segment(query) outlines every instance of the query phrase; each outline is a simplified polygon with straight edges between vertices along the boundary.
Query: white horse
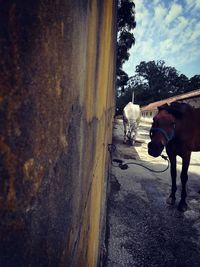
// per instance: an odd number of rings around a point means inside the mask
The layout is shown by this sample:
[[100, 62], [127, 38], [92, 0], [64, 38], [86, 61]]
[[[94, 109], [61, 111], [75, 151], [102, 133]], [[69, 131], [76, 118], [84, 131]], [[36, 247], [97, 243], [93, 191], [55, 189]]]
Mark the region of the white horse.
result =
[[131, 102], [130, 102], [124, 107], [123, 112], [123, 116], [124, 134], [124, 143], [127, 143], [127, 140], [132, 146], [135, 142], [137, 133], [137, 129], [139, 124], [141, 114], [140, 107], [140, 106]]

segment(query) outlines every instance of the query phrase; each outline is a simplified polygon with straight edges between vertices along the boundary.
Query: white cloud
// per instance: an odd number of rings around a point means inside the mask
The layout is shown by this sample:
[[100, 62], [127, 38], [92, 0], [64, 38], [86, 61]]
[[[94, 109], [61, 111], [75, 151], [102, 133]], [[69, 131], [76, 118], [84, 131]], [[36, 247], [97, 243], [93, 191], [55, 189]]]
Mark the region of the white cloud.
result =
[[173, 41], [171, 39], [167, 39], [163, 41], [160, 43], [160, 50], [163, 51], [169, 50], [172, 49], [173, 45]]
[[195, 1], [193, 0], [186, 0], [186, 4], [189, 8], [195, 4]]
[[166, 14], [167, 10], [162, 6], [164, 5], [159, 4], [157, 7], [156, 5], [154, 9], [155, 15], [155, 20], [159, 20], [159, 21], [163, 19], [163, 18]]
[[188, 19], [182, 16], [180, 16], [177, 18], [177, 22], [172, 29], [169, 29], [168, 34], [170, 34], [170, 36], [174, 38], [178, 36], [179, 39], [180, 37], [180, 33], [183, 33], [183, 31], [185, 35], [186, 28], [188, 28], [189, 23]]
[[199, 21], [196, 25], [194, 30], [191, 36], [190, 42], [194, 42], [195, 41], [199, 38], [200, 38], [200, 23]]
[[178, 23], [179, 23], [177, 27], [176, 26], [176, 31], [179, 31], [179, 33], [187, 26], [189, 22], [188, 19], [184, 18], [186, 17], [180, 16], [178, 19]]
[[144, 8], [144, 0], [134, 0], [134, 1], [136, 8]]
[[195, 4], [195, 7], [198, 9], [200, 9], [200, 0], [197, 0]]
[[169, 25], [174, 19], [176, 19], [178, 15], [180, 15], [183, 9], [181, 5], [175, 3], [174, 5], [173, 3], [169, 11], [169, 12], [166, 17], [166, 21]]
[[[135, 0], [136, 8], [136, 19], [137, 25], [135, 30], [134, 28], [134, 33], [136, 40], [135, 46], [129, 51], [131, 55], [130, 60], [124, 65], [124, 69], [130, 76], [134, 74], [136, 64], [137, 66], [141, 61], [160, 60], [164, 60], [168, 66], [174, 67], [179, 71], [189, 77], [191, 77], [192, 73], [199, 74], [200, 66], [200, 54], [199, 50], [200, 44], [200, 21], [199, 12], [196, 11], [200, 8], [200, 0], [192, 1], [194, 0], [187, 0], [181, 1], [182, 5], [180, 5], [180, 1], [170, 0], [165, 1], [157, 0], [153, 0], [149, 6], [149, 0]], [[199, 64], [199, 68], [194, 72], [197, 65]]]

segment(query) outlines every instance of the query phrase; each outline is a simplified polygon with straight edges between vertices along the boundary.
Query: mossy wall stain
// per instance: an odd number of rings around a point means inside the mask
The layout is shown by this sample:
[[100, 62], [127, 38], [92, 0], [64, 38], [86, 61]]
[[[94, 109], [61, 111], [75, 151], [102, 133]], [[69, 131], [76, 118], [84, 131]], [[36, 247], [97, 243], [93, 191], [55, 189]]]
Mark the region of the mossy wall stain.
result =
[[114, 112], [115, 46], [116, 1], [112, 0], [65, 1], [31, 0], [24, 1], [13, 0], [9, 1], [0, 1], [0, 266], [97, 266], [99, 260], [102, 220], [106, 195], [105, 189], [108, 161], [107, 144], [111, 142], [112, 130], [112, 120]]

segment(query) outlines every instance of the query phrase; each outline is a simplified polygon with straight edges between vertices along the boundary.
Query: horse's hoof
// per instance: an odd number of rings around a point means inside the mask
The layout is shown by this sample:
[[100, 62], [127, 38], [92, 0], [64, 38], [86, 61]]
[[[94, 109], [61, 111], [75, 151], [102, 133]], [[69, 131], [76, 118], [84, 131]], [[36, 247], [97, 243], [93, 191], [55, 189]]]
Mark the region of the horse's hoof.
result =
[[180, 201], [180, 202], [177, 209], [179, 210], [177, 211], [184, 212], [187, 210], [187, 203], [185, 202]]
[[167, 198], [166, 203], [170, 205], [174, 205], [176, 200], [176, 198], [174, 198], [170, 196], [170, 197]]

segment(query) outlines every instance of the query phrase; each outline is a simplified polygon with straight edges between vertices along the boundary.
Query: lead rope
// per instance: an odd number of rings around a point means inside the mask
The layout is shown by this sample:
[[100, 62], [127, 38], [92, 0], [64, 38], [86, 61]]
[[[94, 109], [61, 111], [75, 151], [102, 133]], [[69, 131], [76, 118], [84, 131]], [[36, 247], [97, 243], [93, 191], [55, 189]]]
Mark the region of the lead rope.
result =
[[[117, 151], [116, 150], [116, 146], [112, 144], [108, 144], [108, 150], [110, 154], [111, 164], [114, 167], [118, 167], [123, 170], [129, 169], [128, 168], [129, 166], [127, 165], [135, 165], [140, 166], [152, 172], [157, 173], [162, 173], [166, 171], [169, 167], [169, 161], [168, 157], [164, 155], [160, 155], [163, 159], [167, 161], [167, 167], [165, 169], [161, 170], [155, 170], [148, 167], [142, 164], [135, 162], [124, 162], [123, 160], [119, 159], [113, 159], [113, 152]], [[117, 165], [115, 164], [114, 163], [114, 162], [118, 164]]]

